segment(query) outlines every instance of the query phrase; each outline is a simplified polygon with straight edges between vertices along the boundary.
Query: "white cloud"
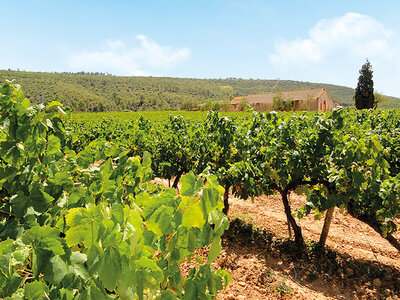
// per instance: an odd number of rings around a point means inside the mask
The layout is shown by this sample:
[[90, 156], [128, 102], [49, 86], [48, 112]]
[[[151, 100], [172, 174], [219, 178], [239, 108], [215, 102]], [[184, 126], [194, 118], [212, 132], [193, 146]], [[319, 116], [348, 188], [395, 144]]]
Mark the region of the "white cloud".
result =
[[306, 38], [287, 41], [285, 40], [275, 43], [275, 52], [269, 56], [269, 62], [276, 66], [289, 65], [298, 65], [321, 62], [331, 54], [341, 51], [341, 55], [356, 57], [379, 57], [385, 59], [392, 59], [399, 51], [399, 45], [397, 35], [391, 30], [386, 28], [378, 21], [368, 16], [355, 13], [348, 13], [344, 16], [330, 19], [324, 19], [318, 22], [314, 27], [310, 29]]
[[175, 49], [169, 46], [163, 46], [150, 39], [143, 35], [136, 36], [136, 43], [130, 45], [123, 41], [119, 40], [107, 40], [106, 46], [96, 51], [86, 51], [70, 55], [68, 59], [68, 64], [71, 69], [78, 71], [92, 71], [107, 72], [119, 75], [147, 75], [156, 73], [165, 70], [170, 70], [186, 60], [190, 57], [190, 49], [186, 48]]
[[275, 43], [273, 53], [269, 55], [269, 62], [271, 66], [270, 75], [275, 77], [299, 80], [330, 83], [355, 87], [359, 76], [358, 71], [367, 58], [371, 61], [374, 73], [374, 81], [376, 89], [388, 95], [400, 96], [400, 59], [400, 41], [398, 33], [384, 25], [372, 17], [356, 13], [348, 13], [343, 16], [330, 19], [322, 19], [313, 26], [304, 37], [291, 40], [280, 40]]

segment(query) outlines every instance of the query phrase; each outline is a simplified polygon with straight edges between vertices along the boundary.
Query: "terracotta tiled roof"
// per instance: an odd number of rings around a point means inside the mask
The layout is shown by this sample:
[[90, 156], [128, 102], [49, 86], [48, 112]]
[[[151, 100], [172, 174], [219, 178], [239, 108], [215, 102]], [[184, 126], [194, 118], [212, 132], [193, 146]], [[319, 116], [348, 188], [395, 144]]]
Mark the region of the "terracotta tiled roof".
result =
[[238, 104], [241, 100], [245, 99], [247, 103], [272, 103], [274, 97], [280, 93], [283, 99], [286, 100], [290, 99], [295, 100], [300, 100], [315, 99], [319, 98], [326, 89], [322, 88], [320, 89], [309, 89], [297, 90], [285, 91], [274, 93], [260, 94], [256, 94], [245, 96], [236, 97], [231, 100], [231, 104]]

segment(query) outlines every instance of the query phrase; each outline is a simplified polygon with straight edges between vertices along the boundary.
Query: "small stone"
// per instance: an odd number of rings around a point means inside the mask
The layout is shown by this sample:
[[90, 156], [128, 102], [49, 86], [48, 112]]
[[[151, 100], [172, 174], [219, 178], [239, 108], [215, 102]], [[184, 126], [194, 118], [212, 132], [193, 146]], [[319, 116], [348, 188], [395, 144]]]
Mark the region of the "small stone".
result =
[[227, 297], [228, 300], [235, 300], [236, 298], [234, 294], [228, 294]]
[[254, 286], [254, 289], [261, 293], [264, 291], [265, 291], [265, 287]]
[[246, 296], [240, 295], [236, 297], [238, 298], [236, 299], [241, 300], [245, 300], [248, 298]]
[[378, 288], [381, 287], [382, 284], [380, 279], [379, 278], [375, 278], [373, 281], [373, 285]]
[[239, 285], [243, 287], [247, 284], [246, 283], [242, 281], [238, 282], [238, 284]]
[[361, 287], [356, 291], [361, 294], [365, 294], [365, 289], [362, 287]]

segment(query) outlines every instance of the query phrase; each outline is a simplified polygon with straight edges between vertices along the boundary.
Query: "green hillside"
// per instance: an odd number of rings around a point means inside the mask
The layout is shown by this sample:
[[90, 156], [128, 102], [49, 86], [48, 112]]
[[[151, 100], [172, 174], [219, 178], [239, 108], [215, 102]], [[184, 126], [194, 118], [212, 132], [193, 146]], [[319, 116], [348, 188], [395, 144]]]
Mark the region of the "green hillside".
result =
[[[34, 103], [40, 103], [48, 101], [57, 97], [63, 100], [66, 105], [77, 111], [117, 111], [130, 110], [134, 111], [153, 110], [175, 110], [189, 108], [209, 100], [228, 100], [233, 97], [257, 93], [262, 93], [296, 89], [315, 88], [326, 87], [333, 100], [343, 105], [353, 105], [354, 89], [347, 87], [328, 84], [283, 80], [237, 79], [233, 78], [223, 79], [196, 79], [157, 77], [127, 77], [96, 73], [51, 73], [16, 71], [0, 71], [0, 81], [13, 80], [22, 86], [27, 97]], [[400, 99], [391, 97], [380, 107], [400, 107]]]

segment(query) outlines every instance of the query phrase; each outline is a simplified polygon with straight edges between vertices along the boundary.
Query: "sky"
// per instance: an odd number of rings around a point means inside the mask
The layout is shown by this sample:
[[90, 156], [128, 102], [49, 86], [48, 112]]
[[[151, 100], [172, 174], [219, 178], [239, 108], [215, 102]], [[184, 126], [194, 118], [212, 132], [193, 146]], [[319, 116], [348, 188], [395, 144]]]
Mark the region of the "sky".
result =
[[375, 90], [387, 95], [400, 97], [400, 20], [398, 16], [400, 1], [340, 0], [331, 1], [291, 0], [280, 1], [234, 0], [197, 1], [179, 0], [104, 1], [100, 0], [54, 0], [18, 1], [0, 0], [0, 69], [58, 72], [99, 72], [121, 75], [160, 76], [194, 78], [242, 78], [294, 80], [337, 84], [355, 88], [358, 80], [359, 70], [368, 58], [373, 66]]

